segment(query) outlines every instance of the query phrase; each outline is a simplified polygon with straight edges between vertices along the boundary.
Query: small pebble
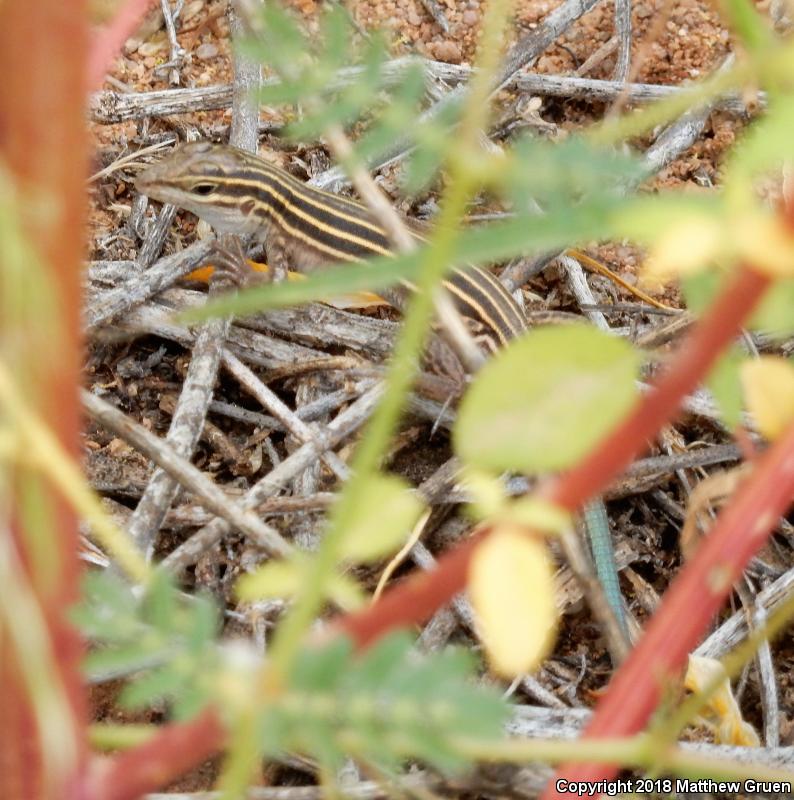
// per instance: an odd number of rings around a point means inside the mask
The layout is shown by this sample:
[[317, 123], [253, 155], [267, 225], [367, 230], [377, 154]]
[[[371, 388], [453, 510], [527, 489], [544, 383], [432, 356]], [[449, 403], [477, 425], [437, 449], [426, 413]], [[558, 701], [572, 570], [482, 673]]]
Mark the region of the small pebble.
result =
[[219, 51], [218, 48], [214, 43], [208, 42], [200, 45], [196, 48], [195, 53], [196, 58], [206, 61], [217, 57]]
[[470, 9], [463, 12], [462, 19], [463, 23], [468, 26], [473, 26], [477, 24], [479, 20], [479, 16], [477, 12]]
[[448, 41], [442, 42], [435, 43], [434, 47], [435, 57], [439, 60], [451, 63], [460, 63], [462, 56], [461, 48], [457, 43]]

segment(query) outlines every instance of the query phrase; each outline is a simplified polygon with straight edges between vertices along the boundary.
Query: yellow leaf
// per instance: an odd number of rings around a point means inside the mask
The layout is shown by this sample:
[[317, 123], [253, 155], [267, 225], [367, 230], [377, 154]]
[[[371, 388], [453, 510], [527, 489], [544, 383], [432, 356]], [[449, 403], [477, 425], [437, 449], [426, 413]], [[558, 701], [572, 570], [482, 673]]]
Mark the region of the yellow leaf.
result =
[[712, 658], [690, 655], [685, 682], [686, 688], [695, 693], [710, 689], [716, 684], [720, 685], [711, 695], [707, 705], [707, 711], [717, 718], [716, 733], [720, 743], [732, 745], [759, 747], [760, 743], [757, 733], [750, 724], [743, 720], [739, 707], [733, 695], [728, 677], [721, 662]]
[[528, 535], [514, 525], [504, 524], [491, 533], [476, 549], [470, 567], [468, 588], [480, 628], [480, 633], [494, 671], [506, 677], [513, 677], [533, 669], [547, 654], [553, 643], [557, 620], [552, 569], [544, 543]]
[[740, 368], [740, 374], [747, 405], [757, 423], [759, 430], [766, 439], [775, 440], [794, 419], [794, 365], [784, 358], [775, 356], [763, 356], [760, 358], [746, 361]]
[[744, 260], [773, 277], [794, 277], [794, 237], [780, 214], [758, 210], [743, 213], [731, 228], [737, 254]]
[[720, 252], [724, 235], [720, 223], [710, 216], [702, 215], [676, 223], [663, 233], [652, 249], [643, 267], [641, 277], [643, 284], [655, 287], [667, 283], [675, 278], [688, 275], [705, 268]]

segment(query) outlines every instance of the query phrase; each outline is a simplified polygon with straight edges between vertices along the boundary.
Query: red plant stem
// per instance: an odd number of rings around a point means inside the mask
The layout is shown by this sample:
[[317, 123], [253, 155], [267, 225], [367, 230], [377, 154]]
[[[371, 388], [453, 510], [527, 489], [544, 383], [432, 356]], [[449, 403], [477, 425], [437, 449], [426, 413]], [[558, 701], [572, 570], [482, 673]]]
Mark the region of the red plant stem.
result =
[[[541, 494], [573, 512], [590, 498], [597, 495], [640, 453], [662, 426], [673, 418], [683, 397], [696, 387], [734, 336], [768, 286], [768, 278], [749, 268], [742, 268], [690, 334], [669, 366], [654, 384], [654, 388], [595, 450], [570, 472], [545, 484], [541, 490]], [[469, 562], [477, 541], [489, 532], [488, 526], [481, 526], [477, 538], [468, 540], [443, 556], [434, 570], [416, 574], [384, 594], [379, 602], [361, 611], [339, 618], [329, 632], [344, 633], [352, 637], [358, 647], [364, 648], [393, 628], [423, 621], [465, 586]]]
[[[670, 585], [657, 612], [652, 617], [642, 638], [616, 673], [583, 734], [584, 738], [617, 737], [633, 734], [641, 730], [656, 707], [670, 681], [685, 665], [689, 652], [696, 646], [706, 627], [720, 608], [752, 556], [760, 549], [776, 526], [780, 517], [794, 501], [794, 424], [781, 439], [759, 459], [752, 474], [740, 488], [737, 496], [723, 512], [694, 555]], [[547, 800], [568, 795], [557, 790], [557, 780], [578, 781], [607, 780], [616, 774], [618, 766], [606, 764], [577, 764], [562, 767], [543, 796]]]
[[[80, 282], [85, 214], [84, 56], [87, 36], [84, 0], [38, 0], [32, 3], [0, 2], [0, 157], [14, 180], [19, 214], [24, 232], [43, 265], [43, 279], [56, 301], [58, 324], [50, 317], [35, 316], [35, 298], [23, 298], [9, 318], [0, 319], [0, 337], [10, 344], [3, 355], [20, 370], [20, 382], [28, 399], [70, 453], [78, 453], [80, 421], [77, 398], [82, 350], [80, 335]], [[61, 764], [55, 774], [56, 754], [41, 751], [34, 706], [18, 654], [0, 620], [0, 728], [0, 796], [5, 800], [36, 800], [47, 797], [75, 797], [87, 765], [86, 704], [79, 668], [81, 641], [65, 618], [65, 610], [78, 598], [77, 528], [73, 510], [37, 476], [19, 467], [8, 484], [11, 526], [0, 526], [0, 535], [9, 535], [23, 565], [19, 578], [29, 586], [45, 622], [56, 667], [50, 677], [51, 685], [66, 699], [69, 744], [74, 746], [74, 759]], [[15, 266], [11, 262], [0, 265], [4, 292], [6, 274]], [[48, 325], [58, 333], [45, 340]], [[46, 297], [42, 297], [42, 309], [51, 309]], [[40, 518], [32, 520], [34, 507]]]
[[106, 71], [128, 37], [138, 28], [147, 12], [156, 5], [156, 0], [129, 0], [126, 4], [119, 9], [113, 19], [95, 34], [89, 51], [86, 71], [88, 89], [92, 90], [101, 86]]
[[184, 773], [219, 750], [224, 744], [226, 733], [215, 710], [209, 709], [189, 722], [166, 725], [147, 742], [109, 759], [104, 759], [97, 767], [92, 777], [90, 796], [91, 800], [135, 800], [144, 794], [167, 785]]

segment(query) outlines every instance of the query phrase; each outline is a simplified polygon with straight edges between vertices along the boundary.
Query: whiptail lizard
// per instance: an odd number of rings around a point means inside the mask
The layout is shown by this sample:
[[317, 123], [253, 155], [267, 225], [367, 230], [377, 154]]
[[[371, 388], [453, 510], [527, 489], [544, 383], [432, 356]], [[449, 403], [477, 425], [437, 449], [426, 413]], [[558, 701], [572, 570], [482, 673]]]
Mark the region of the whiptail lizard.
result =
[[[288, 268], [305, 272], [336, 262], [364, 261], [393, 252], [386, 233], [367, 207], [350, 199], [311, 188], [281, 169], [256, 156], [233, 147], [202, 142], [184, 144], [166, 158], [142, 172], [135, 186], [143, 194], [188, 210], [222, 233], [253, 236], [265, 245], [269, 264], [278, 278], [285, 276]], [[452, 269], [443, 284], [481, 349], [492, 352], [527, 330], [526, 316], [504, 286], [488, 271], [477, 268]], [[613, 552], [607, 526], [592, 524], [588, 526], [595, 554]], [[605, 580], [599, 571], [609, 602], [622, 619], [623, 610], [616, 575]], [[414, 286], [405, 281], [396, 289], [379, 292], [387, 301], [401, 309]]]

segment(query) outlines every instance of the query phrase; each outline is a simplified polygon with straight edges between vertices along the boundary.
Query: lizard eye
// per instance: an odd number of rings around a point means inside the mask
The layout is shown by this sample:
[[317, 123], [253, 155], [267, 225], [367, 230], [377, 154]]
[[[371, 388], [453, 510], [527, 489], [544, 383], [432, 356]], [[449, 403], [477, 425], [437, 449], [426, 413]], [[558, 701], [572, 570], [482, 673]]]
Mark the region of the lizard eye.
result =
[[192, 188], [192, 192], [201, 196], [205, 196], [210, 195], [214, 190], [216, 186], [212, 183], [206, 182], [196, 183]]

